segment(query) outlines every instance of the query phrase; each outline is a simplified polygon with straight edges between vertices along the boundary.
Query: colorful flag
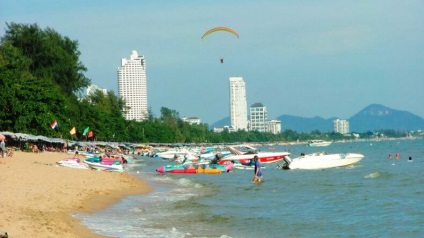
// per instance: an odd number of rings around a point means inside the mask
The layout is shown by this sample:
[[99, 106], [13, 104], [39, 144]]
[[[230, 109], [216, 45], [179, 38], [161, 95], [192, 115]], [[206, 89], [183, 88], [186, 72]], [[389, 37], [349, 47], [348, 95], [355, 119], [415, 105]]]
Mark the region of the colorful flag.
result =
[[72, 135], [76, 134], [76, 129], [74, 126], [70, 131], [71, 136]]
[[93, 131], [90, 131], [88, 134], [88, 138], [92, 138], [94, 134], [93, 135]]
[[89, 127], [85, 128], [85, 130], [83, 132], [83, 136], [85, 136], [89, 131]]
[[53, 129], [54, 129], [58, 127], [58, 124], [56, 120], [49, 126]]

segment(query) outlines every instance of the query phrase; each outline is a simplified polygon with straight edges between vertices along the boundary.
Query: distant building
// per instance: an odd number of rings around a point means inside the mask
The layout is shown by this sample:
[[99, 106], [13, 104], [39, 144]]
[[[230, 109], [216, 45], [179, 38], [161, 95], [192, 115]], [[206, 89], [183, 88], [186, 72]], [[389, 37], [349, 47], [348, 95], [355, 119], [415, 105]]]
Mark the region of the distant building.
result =
[[228, 132], [235, 132], [237, 131], [233, 128], [228, 126], [223, 126], [225, 127], [215, 127], [213, 128], [213, 132], [219, 133], [225, 131], [223, 130], [228, 130]]
[[334, 132], [338, 133], [345, 134], [349, 133], [349, 122], [346, 120], [337, 119], [333, 121], [334, 128]]
[[182, 120], [189, 123], [191, 125], [196, 124], [200, 124], [201, 122], [200, 118], [196, 117], [183, 117]]
[[266, 124], [266, 131], [271, 133], [273, 134], [277, 134], [281, 133], [282, 128], [281, 127], [281, 121], [277, 120], [270, 120], [272, 121], [267, 121]]
[[90, 85], [88, 88], [87, 86], [86, 95], [87, 96], [93, 95], [96, 91], [100, 91], [105, 95], [107, 95], [107, 89], [102, 89], [96, 85]]
[[230, 95], [230, 114], [231, 126], [235, 131], [240, 130], [248, 130], [247, 110], [246, 89], [245, 82], [242, 77], [229, 77]]
[[266, 121], [267, 123], [267, 110], [265, 106], [264, 107], [262, 103], [255, 103], [251, 105], [250, 110], [250, 131], [266, 132], [267, 130]]
[[147, 119], [148, 115], [147, 94], [147, 90], [146, 67], [144, 56], [139, 56], [137, 52], [134, 49], [131, 54], [130, 59], [122, 58], [121, 63], [121, 67], [118, 67], [118, 90], [119, 96], [123, 98], [126, 104], [125, 106], [129, 108], [128, 110], [124, 112], [126, 120], [131, 120], [142, 121]]

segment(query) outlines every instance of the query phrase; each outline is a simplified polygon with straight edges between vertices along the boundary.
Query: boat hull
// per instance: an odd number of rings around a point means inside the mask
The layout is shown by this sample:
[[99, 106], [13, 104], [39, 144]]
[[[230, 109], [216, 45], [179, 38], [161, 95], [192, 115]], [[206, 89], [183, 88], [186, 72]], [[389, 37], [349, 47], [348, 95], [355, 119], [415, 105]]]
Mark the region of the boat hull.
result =
[[250, 163], [250, 159], [251, 161], [256, 154], [259, 158], [260, 163], [264, 164], [271, 163], [275, 163], [280, 161], [290, 154], [291, 153], [285, 152], [265, 152], [263, 153], [252, 154], [234, 155], [230, 155], [221, 159], [219, 163], [224, 165], [225, 161], [238, 161], [243, 164], [247, 164]]
[[83, 163], [81, 163], [79, 159], [71, 158], [67, 158], [69, 159], [65, 159], [55, 162], [59, 165], [64, 167], [80, 169], [89, 169], [89, 166], [87, 164]]
[[106, 171], [123, 172], [124, 170], [123, 166], [122, 164], [112, 163], [108, 161], [106, 162], [92, 162], [85, 160], [84, 159], [84, 163], [86, 163], [89, 167], [93, 169]]
[[323, 147], [331, 145], [333, 143], [330, 141], [325, 141], [319, 140], [317, 141], [310, 141], [307, 145], [310, 147]]
[[288, 166], [289, 169], [304, 169], [308, 170], [325, 169], [339, 167], [343, 167], [351, 165], [357, 163], [365, 157], [361, 154], [356, 154], [352, 153], [346, 154], [332, 154], [314, 153], [316, 154], [311, 154], [299, 157], [292, 160]]

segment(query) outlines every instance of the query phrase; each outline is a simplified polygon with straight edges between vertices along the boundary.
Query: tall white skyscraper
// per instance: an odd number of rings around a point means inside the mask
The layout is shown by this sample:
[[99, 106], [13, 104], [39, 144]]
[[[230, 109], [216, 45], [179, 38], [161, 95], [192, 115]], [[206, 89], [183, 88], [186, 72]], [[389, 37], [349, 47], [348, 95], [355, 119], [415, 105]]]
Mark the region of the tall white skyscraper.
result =
[[334, 132], [341, 133], [341, 134], [345, 134], [349, 133], [349, 122], [346, 120], [337, 119], [333, 121], [334, 128]]
[[138, 54], [134, 49], [131, 54], [130, 59], [122, 58], [121, 67], [118, 67], [118, 90], [119, 96], [125, 99], [126, 105], [129, 109], [125, 113], [126, 120], [131, 120], [142, 121], [148, 117], [147, 92], [146, 72], [146, 68], [144, 56], [138, 56]]
[[267, 116], [267, 110], [265, 106], [261, 103], [258, 102], [251, 105], [250, 110], [250, 130], [253, 131], [263, 132], [267, 132], [267, 127], [266, 123], [268, 119]]
[[247, 109], [246, 90], [245, 83], [242, 77], [229, 77], [230, 89], [230, 113], [231, 127], [236, 130], [247, 130], [248, 126], [247, 113]]

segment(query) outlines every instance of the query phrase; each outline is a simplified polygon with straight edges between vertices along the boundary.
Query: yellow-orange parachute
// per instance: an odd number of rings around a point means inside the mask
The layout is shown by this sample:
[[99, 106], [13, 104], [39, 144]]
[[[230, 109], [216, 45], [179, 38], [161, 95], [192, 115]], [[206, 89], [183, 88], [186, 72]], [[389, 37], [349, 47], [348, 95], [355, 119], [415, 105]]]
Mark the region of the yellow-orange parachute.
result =
[[239, 34], [234, 30], [230, 28], [222, 26], [218, 26], [220, 27], [216, 27], [211, 29], [207, 31], [202, 35], [201, 40], [205, 40], [203, 39], [206, 38], [209, 34], [219, 31], [223, 31], [228, 32], [234, 35], [238, 38], [239, 38]]

